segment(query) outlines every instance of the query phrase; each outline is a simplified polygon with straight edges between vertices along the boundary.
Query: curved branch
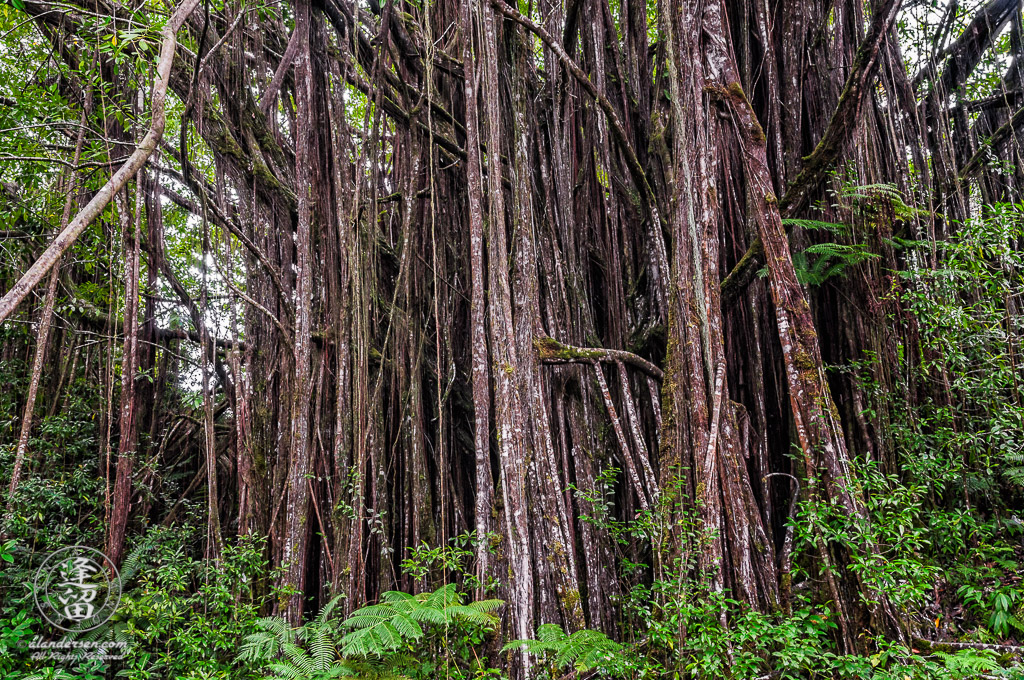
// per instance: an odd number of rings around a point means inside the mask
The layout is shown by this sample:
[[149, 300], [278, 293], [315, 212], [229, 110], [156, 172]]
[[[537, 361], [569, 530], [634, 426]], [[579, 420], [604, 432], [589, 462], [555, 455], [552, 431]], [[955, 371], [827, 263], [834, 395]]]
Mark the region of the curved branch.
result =
[[189, 14], [198, 6], [200, 0], [184, 0], [161, 31], [162, 39], [161, 47], [152, 94], [152, 119], [150, 129], [129, 158], [74, 218], [14, 286], [0, 300], [0, 323], [4, 322], [82, 233], [103, 211], [112, 199], [143, 166], [153, 153], [163, 134], [166, 124], [165, 101], [174, 55], [177, 45], [176, 34]]
[[948, 55], [945, 66], [936, 89], [940, 97], [944, 97], [959, 89], [978, 66], [985, 51], [993, 44], [1000, 34], [1002, 28], [1018, 8], [1018, 0], [990, 0], [978, 13], [956, 41], [943, 52]]
[[634, 366], [650, 376], [662, 381], [664, 375], [663, 371], [651, 362], [629, 351], [612, 349], [578, 347], [562, 343], [550, 337], [544, 337], [533, 340], [541, 362], [549, 364], [584, 363], [590, 364], [594, 362], [615, 363], [620, 362]]

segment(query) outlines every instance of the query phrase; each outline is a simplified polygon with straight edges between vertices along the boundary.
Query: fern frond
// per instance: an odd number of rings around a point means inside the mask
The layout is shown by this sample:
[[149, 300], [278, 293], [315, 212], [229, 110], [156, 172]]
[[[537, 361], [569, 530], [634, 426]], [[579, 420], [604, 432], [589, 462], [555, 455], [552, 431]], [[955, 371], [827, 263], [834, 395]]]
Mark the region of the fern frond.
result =
[[485, 600], [480, 600], [472, 602], [465, 606], [471, 607], [483, 613], [490, 613], [495, 611], [505, 604], [505, 601], [500, 599], [489, 599]]
[[844, 198], [868, 198], [882, 196], [892, 199], [903, 200], [903, 195], [895, 185], [890, 183], [873, 183], [851, 187], [842, 193]]
[[383, 650], [380, 654], [382, 655], [384, 651], [391, 651], [401, 648], [403, 641], [403, 637], [396, 627], [389, 621], [374, 629], [381, 644]]
[[1017, 486], [1024, 487], [1024, 467], [1013, 466], [1008, 468], [1003, 471], [1003, 475], [1008, 481]]
[[404, 638], [412, 640], [418, 640], [424, 636], [424, 632], [420, 624], [408, 615], [402, 614], [398, 614], [390, 621]]
[[455, 604], [461, 604], [461, 597], [456, 589], [456, 584], [448, 584], [429, 594], [425, 603], [429, 607], [440, 610]]
[[566, 635], [563, 629], [555, 624], [545, 624], [538, 627], [536, 640], [514, 640], [503, 647], [502, 652], [523, 648], [529, 653], [536, 656], [549, 656], [554, 666], [558, 668], [573, 666], [579, 671], [584, 671], [599, 667], [604, 662], [621, 651], [622, 646], [608, 638], [605, 634], [597, 630], [585, 629]]
[[240, 661], [255, 662], [265, 661], [275, 657], [278, 653], [280, 649], [280, 642], [278, 637], [264, 632], [258, 632], [246, 636], [237, 657]]
[[380, 598], [381, 602], [395, 605], [417, 600], [417, 596], [412, 594], [407, 593], [400, 591], [387, 591], [382, 594]]
[[445, 610], [428, 606], [420, 606], [413, 610], [410, 615], [413, 620], [440, 626], [448, 625], [450, 622], [450, 617], [446, 615]]
[[535, 656], [542, 656], [546, 653], [550, 652], [554, 653], [561, 649], [561, 645], [556, 642], [548, 642], [530, 639], [517, 639], [509, 642], [502, 647], [502, 652], [515, 651], [525, 647], [526, 652]]
[[562, 667], [572, 664], [581, 670], [586, 670], [599, 664], [604, 658], [621, 650], [621, 645], [611, 640], [602, 632], [588, 629], [584, 629], [576, 632], [569, 636], [562, 647], [555, 655], [555, 662], [557, 666]]
[[341, 641], [341, 651], [344, 656], [367, 657], [374, 655], [373, 650], [377, 647], [372, 638], [372, 628], [361, 628], [353, 631], [344, 636]]
[[934, 652], [937, 657], [943, 660], [947, 670], [961, 673], [965, 671], [978, 674], [1000, 670], [1000, 667], [989, 650], [963, 650], [954, 654], [950, 654], [938, 651]]
[[344, 595], [338, 595], [329, 601], [321, 610], [316, 617], [313, 622], [316, 625], [322, 625], [326, 624], [334, 610], [341, 601], [347, 597]]
[[336, 650], [329, 632], [326, 628], [319, 628], [311, 638], [309, 643], [310, 656], [317, 671], [326, 671], [335, 660], [336, 654]]
[[312, 674], [315, 669], [315, 665], [312, 659], [304, 649], [293, 643], [288, 642], [281, 645], [281, 651], [290, 662], [303, 673], [307, 675]]
[[380, 657], [401, 647], [403, 640], [402, 636], [396, 628], [390, 623], [386, 622], [373, 627], [354, 630], [341, 639], [341, 653], [346, 656], [369, 657]]
[[291, 637], [294, 632], [285, 620], [279, 617], [264, 617], [256, 621], [256, 627], [272, 635], [285, 636]]
[[368, 605], [357, 610], [339, 625], [350, 630], [340, 641], [339, 647], [343, 656], [364, 659], [382, 658], [425, 638], [428, 628], [448, 627], [460, 622], [492, 630], [496, 620], [492, 612], [504, 603], [499, 600], [485, 600], [464, 605], [462, 597], [454, 584], [448, 584], [435, 591], [412, 595], [396, 591], [384, 592], [377, 604]]
[[287, 664], [278, 662], [276, 663], [269, 664], [268, 668], [280, 678], [287, 680], [304, 680], [305, 676], [301, 671]]
[[450, 622], [455, 619], [483, 626], [490, 626], [494, 621], [495, 617], [490, 614], [482, 612], [474, 608], [463, 605], [456, 605], [450, 607], [445, 610], [446, 619]]
[[563, 629], [558, 624], [543, 624], [538, 627], [537, 632], [538, 639], [544, 642], [554, 642], [561, 641], [566, 639], [566, 635]]
[[393, 617], [397, 612], [395, 608], [389, 604], [379, 604], [363, 607], [357, 610], [348, 618], [343, 623], [344, 626], [354, 628], [365, 628], [377, 625]]

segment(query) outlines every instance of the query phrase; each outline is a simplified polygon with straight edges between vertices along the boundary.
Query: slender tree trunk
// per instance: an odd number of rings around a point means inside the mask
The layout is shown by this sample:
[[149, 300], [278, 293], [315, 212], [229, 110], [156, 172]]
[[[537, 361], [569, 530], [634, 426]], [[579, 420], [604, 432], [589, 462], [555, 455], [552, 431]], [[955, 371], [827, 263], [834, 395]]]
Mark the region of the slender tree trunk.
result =
[[[502, 131], [498, 69], [499, 53], [498, 31], [499, 21], [488, 4], [482, 7], [481, 92], [484, 99], [488, 134], [488, 188], [489, 192], [488, 253], [490, 355], [494, 381], [494, 409], [501, 474], [500, 481], [504, 502], [505, 532], [510, 578], [509, 590], [512, 607], [512, 629], [519, 639], [532, 636], [534, 626], [535, 596], [533, 572], [536, 558], [531, 549], [527, 486], [529, 447], [526, 429], [526, 415], [516, 381], [516, 372], [524, 369], [517, 354], [508, 268], [508, 252], [506, 228], [506, 212], [502, 180], [503, 166], [501, 159]], [[529, 669], [529, 658], [525, 651], [520, 655], [523, 667]]]
[[59, 277], [59, 265], [54, 267], [50, 275], [38, 326], [32, 368], [15, 457], [8, 492], [6, 518], [9, 519], [13, 510], [12, 505], [20, 481], [22, 470], [28, 449], [28, 444], [34, 418], [35, 405], [41, 376], [45, 361], [53, 315]]
[[[44, 305], [37, 330], [36, 343], [30, 380], [9, 488], [5, 518], [10, 518], [12, 510], [11, 503], [19, 485], [22, 470], [28, 449], [39, 385], [45, 360], [52, 323], [60, 270], [60, 264], [58, 260], [49, 277]], [[65, 197], [60, 226], [62, 232], [67, 226], [77, 193], [70, 171], [64, 174], [60, 183], [64, 187]], [[80, 128], [76, 141], [72, 164], [77, 165], [80, 159], [85, 136], [86, 112], [92, 108], [92, 89], [88, 88], [83, 113], [79, 121]], [[75, 370], [72, 366], [72, 377]]]
[[114, 564], [121, 564], [133, 491], [133, 471], [137, 442], [137, 408], [135, 384], [138, 365], [138, 317], [140, 253], [139, 222], [142, 208], [137, 199], [135, 207], [136, 215], [133, 219], [127, 199], [120, 193], [116, 198], [124, 242], [125, 264], [124, 342], [122, 355], [121, 384], [119, 415], [119, 438], [110, 523], [105, 553]]
[[470, 235], [471, 305], [471, 319], [472, 389], [474, 414], [475, 488], [476, 575], [482, 584], [476, 595], [482, 595], [482, 587], [489, 574], [489, 548], [487, 534], [491, 526], [493, 486], [490, 457], [490, 382], [486, 328], [484, 252], [484, 231], [482, 201], [483, 190], [480, 151], [476, 61], [473, 55], [473, 38], [475, 34], [473, 21], [474, 3], [468, 0], [460, 4], [459, 24], [462, 40], [462, 62], [464, 70], [465, 115], [467, 163], [466, 168]]
[[309, 407], [311, 390], [312, 296], [313, 275], [311, 255], [311, 233], [314, 185], [311, 169], [315, 153], [312, 148], [313, 128], [313, 84], [310, 48], [310, 6], [308, 0], [298, 0], [296, 7], [296, 31], [299, 44], [295, 70], [297, 111], [295, 136], [296, 144], [296, 182], [298, 190], [298, 224], [295, 240], [297, 256], [296, 265], [296, 325], [294, 349], [294, 378], [290, 418], [290, 441], [285, 508], [285, 527], [282, 563], [286, 570], [285, 583], [296, 592], [289, 596], [284, 612], [292, 626], [299, 625], [303, 612], [307, 549], [309, 534], [309, 487], [306, 478], [310, 471]]

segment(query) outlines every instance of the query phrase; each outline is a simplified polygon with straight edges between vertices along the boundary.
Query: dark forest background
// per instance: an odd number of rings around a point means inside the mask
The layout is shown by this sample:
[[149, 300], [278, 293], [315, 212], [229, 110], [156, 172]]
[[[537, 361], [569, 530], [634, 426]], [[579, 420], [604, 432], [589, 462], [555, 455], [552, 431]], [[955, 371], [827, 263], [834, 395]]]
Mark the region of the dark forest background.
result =
[[[1024, 625], [1024, 405], [1022, 399], [1024, 16], [1020, 0], [303, 0], [281, 3], [258, 0], [11, 0], [0, 8], [0, 478], [6, 489], [0, 533], [0, 671], [8, 678], [594, 678], [1017, 678]], [[122, 643], [125, 658], [57, 663], [25, 654], [25, 641], [58, 637], [33, 608], [32, 573], [50, 551], [75, 543], [100, 549], [120, 570], [123, 602], [109, 623], [81, 638]]]

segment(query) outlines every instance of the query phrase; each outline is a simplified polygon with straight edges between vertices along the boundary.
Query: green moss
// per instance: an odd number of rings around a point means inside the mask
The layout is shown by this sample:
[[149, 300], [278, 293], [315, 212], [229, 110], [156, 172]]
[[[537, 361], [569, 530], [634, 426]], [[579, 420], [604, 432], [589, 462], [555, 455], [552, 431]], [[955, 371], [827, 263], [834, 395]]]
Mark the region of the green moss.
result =
[[752, 121], [750, 133], [752, 141], [758, 144], [762, 144], [766, 143], [766, 136], [762, 127], [758, 121], [755, 119]]
[[734, 81], [728, 85], [726, 89], [733, 98], [743, 102], [747, 102], [747, 98], [739, 82]]
[[815, 371], [817, 367], [810, 354], [806, 350], [800, 349], [795, 352], [794, 361], [795, 366], [802, 372], [808, 372]]
[[762, 127], [757, 119], [746, 95], [739, 82], [732, 82], [726, 88], [729, 97], [732, 101], [734, 106], [745, 109], [750, 117], [750, 124], [748, 133], [752, 141], [758, 144], [762, 144], [766, 142], [766, 136]]
[[230, 132], [228, 127], [220, 116], [215, 112], [210, 111], [207, 115], [210, 120], [214, 123], [210, 141], [215, 150], [222, 154], [233, 158], [240, 162], [244, 165], [247, 160], [246, 155], [237, 141]]
[[578, 589], [573, 588], [566, 591], [561, 597], [563, 606], [566, 612], [575, 612], [580, 606], [581, 598]]
[[588, 360], [601, 358], [604, 354], [599, 350], [588, 350], [565, 345], [549, 337], [535, 339], [534, 345], [541, 360], [551, 360], [555, 359], [568, 361], [585, 359]]

